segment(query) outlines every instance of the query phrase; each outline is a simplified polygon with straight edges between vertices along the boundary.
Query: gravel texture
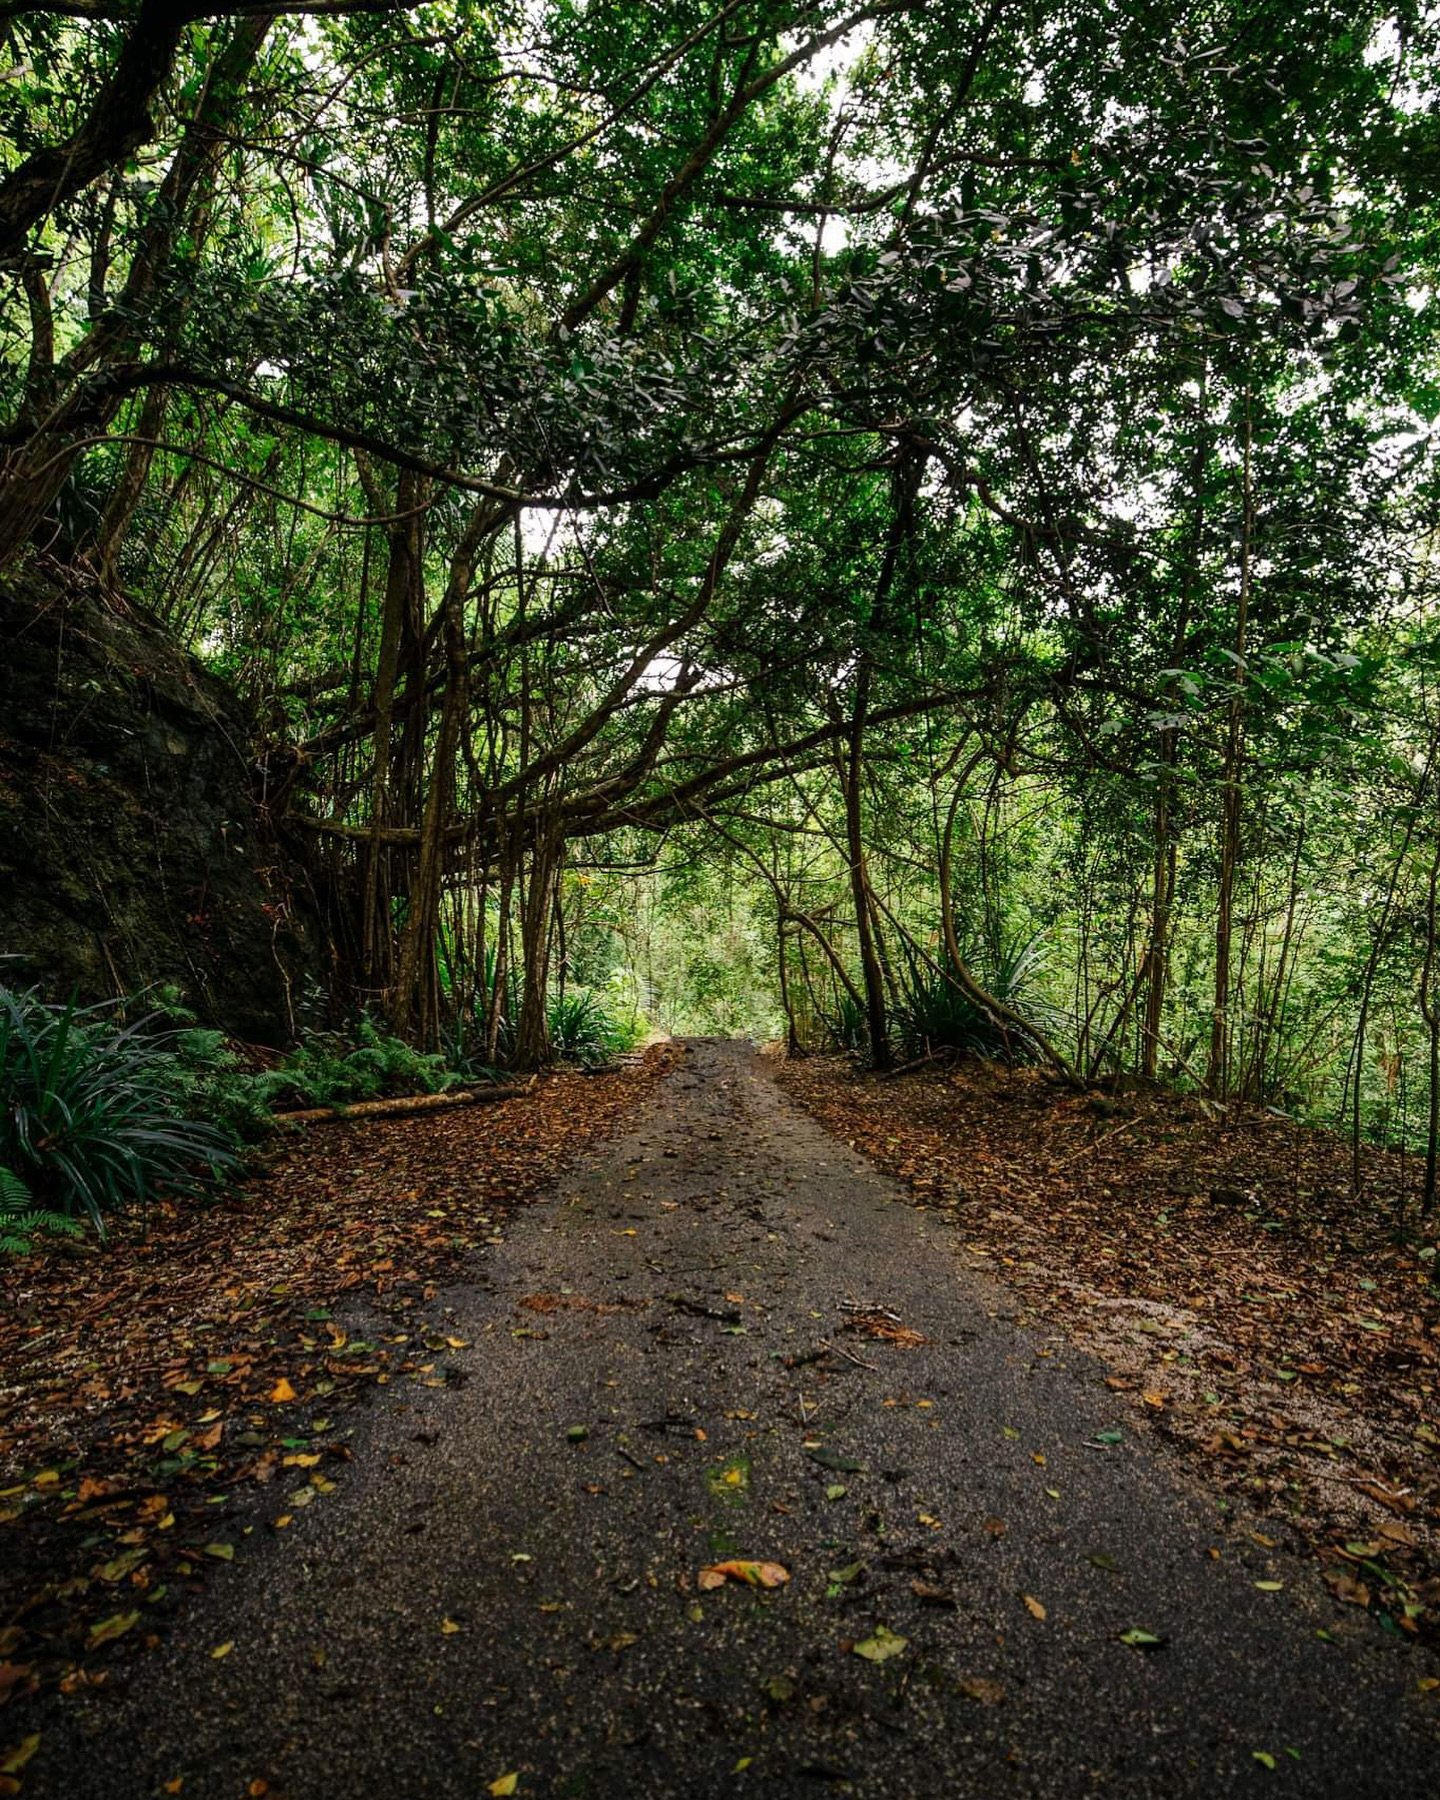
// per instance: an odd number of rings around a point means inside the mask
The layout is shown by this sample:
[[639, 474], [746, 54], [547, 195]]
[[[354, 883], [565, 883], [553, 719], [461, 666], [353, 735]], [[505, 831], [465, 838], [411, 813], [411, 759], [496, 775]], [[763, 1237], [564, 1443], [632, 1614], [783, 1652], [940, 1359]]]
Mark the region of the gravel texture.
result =
[[[93, 1800], [160, 1794], [314, 1800], [481, 1796], [511, 1773], [517, 1796], [609, 1797], [848, 1794], [888, 1800], [1022, 1796], [1422, 1795], [1440, 1791], [1440, 1694], [1420, 1691], [1424, 1654], [1331, 1600], [1310, 1564], [1257, 1544], [1134, 1432], [1090, 1365], [1060, 1337], [1016, 1325], [1014, 1299], [965, 1268], [940, 1214], [925, 1212], [785, 1099], [748, 1046], [701, 1041], [677, 1064], [635, 1125], [527, 1211], [469, 1284], [444, 1294], [465, 1380], [440, 1389], [385, 1390], [355, 1436], [355, 1463], [284, 1532], [258, 1531], [155, 1654], [129, 1662], [105, 1687], [51, 1704], [24, 1791]], [[730, 1556], [777, 1561], [792, 1578], [772, 1591], [697, 1586], [702, 1567]], [[926, 1341], [909, 1348], [847, 1328], [846, 1303], [883, 1307]], [[883, 1662], [856, 1653], [882, 1626], [907, 1642]], [[1164, 1640], [1148, 1649], [1120, 1641], [1134, 1627]]]

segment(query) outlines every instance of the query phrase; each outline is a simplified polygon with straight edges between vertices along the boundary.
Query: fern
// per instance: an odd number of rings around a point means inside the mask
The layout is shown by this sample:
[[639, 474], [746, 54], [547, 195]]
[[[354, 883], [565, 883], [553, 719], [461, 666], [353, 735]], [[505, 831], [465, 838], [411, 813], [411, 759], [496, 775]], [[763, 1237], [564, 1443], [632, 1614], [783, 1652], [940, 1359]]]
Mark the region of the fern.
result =
[[0, 1255], [25, 1256], [30, 1255], [35, 1237], [43, 1235], [79, 1237], [82, 1230], [79, 1221], [56, 1212], [33, 1206], [27, 1184], [10, 1169], [0, 1166]]

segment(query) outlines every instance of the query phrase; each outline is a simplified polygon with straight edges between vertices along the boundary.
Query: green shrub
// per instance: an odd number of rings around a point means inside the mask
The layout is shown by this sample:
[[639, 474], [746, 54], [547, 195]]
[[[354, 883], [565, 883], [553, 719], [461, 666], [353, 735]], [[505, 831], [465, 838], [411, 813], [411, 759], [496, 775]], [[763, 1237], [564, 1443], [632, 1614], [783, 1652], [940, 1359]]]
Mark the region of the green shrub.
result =
[[0, 990], [0, 1160], [35, 1196], [38, 1209], [72, 1220], [84, 1214], [103, 1237], [105, 1214], [147, 1201], [161, 1187], [190, 1192], [236, 1163], [230, 1134], [212, 1122], [186, 1117], [177, 1103], [177, 1033], [152, 1016], [121, 1024], [115, 1005], [87, 1008], [46, 1004], [36, 990]]
[[[947, 973], [912, 967], [903, 1002], [895, 1011], [895, 1031], [905, 1058], [914, 1059], [940, 1049], [1013, 1062], [1034, 1062], [1038, 1049], [1029, 1036], [965, 994]], [[1039, 935], [1005, 948], [991, 969], [980, 975], [981, 983], [995, 999], [1049, 1035], [1064, 1027], [1065, 1020], [1037, 989], [1042, 966], [1043, 936]]]
[[362, 1019], [352, 1039], [340, 1033], [316, 1033], [288, 1055], [276, 1068], [256, 1078], [257, 1091], [269, 1107], [293, 1106], [298, 1107], [340, 1106], [383, 1095], [440, 1092], [460, 1079], [440, 1053], [423, 1053], [382, 1031], [370, 1020]]
[[837, 1049], [858, 1053], [867, 1043], [867, 1024], [865, 1010], [849, 993], [840, 993], [837, 1000], [835, 1013], [824, 1020], [828, 1035]]
[[550, 999], [546, 1013], [551, 1049], [557, 1059], [594, 1066], [635, 1047], [648, 1031], [648, 1022], [635, 1006], [625, 1006], [621, 994], [604, 995], [592, 988], [573, 988]]
[[610, 1021], [601, 1000], [591, 989], [577, 988], [551, 998], [547, 1010], [548, 1029], [552, 1052], [561, 1060], [591, 1063], [604, 1061], [610, 1053]]

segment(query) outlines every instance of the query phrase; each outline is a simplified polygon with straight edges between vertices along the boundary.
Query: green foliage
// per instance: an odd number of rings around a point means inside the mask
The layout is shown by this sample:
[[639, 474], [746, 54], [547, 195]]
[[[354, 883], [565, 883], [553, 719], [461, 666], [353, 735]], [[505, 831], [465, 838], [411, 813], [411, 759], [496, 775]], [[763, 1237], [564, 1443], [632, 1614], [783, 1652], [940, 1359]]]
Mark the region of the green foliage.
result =
[[826, 1022], [831, 1039], [837, 1048], [853, 1053], [863, 1051], [867, 1041], [867, 1025], [865, 1007], [848, 993], [841, 991], [837, 997], [834, 1010]]
[[[366, 917], [365, 944], [337, 942], [338, 992], [386, 990], [399, 1021], [440, 1018], [451, 1070], [514, 1058], [530, 896], [538, 847], [562, 838], [559, 938], [571, 989], [550, 1023], [559, 1054], [596, 1054], [617, 968], [667, 1028], [763, 1035], [787, 1025], [859, 1048], [865, 1026], [835, 970], [857, 976], [839, 745], [854, 728], [855, 797], [902, 1046], [1027, 1052], [902, 942], [910, 932], [937, 958], [935, 865], [945, 830], [953, 907], [989, 989], [1054, 1034], [1084, 1072], [1131, 1065], [1226, 1096], [1358, 1109], [1400, 1131], [1424, 1118], [1436, 977], [1435, 759], [1436, 255], [1435, 9], [1075, 0], [1063, 13], [958, 0], [879, 9], [847, 37], [840, 3], [646, 7], [537, 0], [417, 32], [403, 10], [271, 27], [243, 59], [248, 21], [218, 16], [184, 35], [157, 92], [116, 93], [111, 110], [153, 123], [90, 179], [18, 183], [39, 205], [0, 308], [0, 563], [31, 535], [93, 554], [118, 501], [134, 500], [113, 558], [123, 582], [253, 703], [286, 767], [284, 831], [341, 826], [312, 867], [326, 917]], [[175, 1103], [245, 1137], [275, 1102], [338, 1102], [441, 1079], [376, 1038], [323, 1035], [258, 1077], [221, 1040], [189, 1031], [171, 1047]], [[9, 168], [79, 133], [125, 36], [34, 7], [10, 19], [16, 68], [0, 99]], [[446, 867], [421, 873], [420, 842], [428, 796], [443, 796]], [[247, 145], [176, 194], [188, 141]], [[1054, 966], [1007, 971], [1004, 947], [1045, 930]], [[421, 905], [447, 978], [400, 949]], [[445, 663], [463, 638], [474, 654], [457, 722]], [[536, 502], [514, 513], [471, 506], [494, 483]], [[355, 529], [373, 515], [415, 520], [414, 538]], [[385, 450], [449, 471], [413, 485]], [[495, 944], [508, 936], [512, 973], [495, 1007]], [[130, 385], [156, 364], [176, 372], [164, 392]]]
[[352, 1035], [335, 1032], [313, 1034], [271, 1071], [253, 1079], [268, 1108], [338, 1106], [387, 1095], [442, 1092], [460, 1078], [441, 1053], [422, 1053], [367, 1019], [362, 1019]]
[[79, 1221], [63, 1213], [34, 1206], [28, 1186], [12, 1170], [0, 1166], [0, 1255], [28, 1256], [36, 1238], [45, 1235], [77, 1238], [82, 1230]]
[[[941, 1050], [1012, 1062], [1031, 1062], [1037, 1058], [1037, 1046], [1022, 1031], [970, 997], [948, 973], [914, 965], [894, 1025], [905, 1057], [915, 1058]], [[994, 999], [1050, 1036], [1064, 1022], [1038, 989], [1043, 966], [1043, 934], [1005, 946], [981, 984]]]
[[119, 1022], [115, 1007], [82, 1008], [47, 1004], [36, 991], [0, 987], [0, 1161], [34, 1192], [41, 1208], [72, 1220], [83, 1214], [103, 1237], [106, 1214], [149, 1200], [158, 1190], [193, 1191], [235, 1164], [228, 1134], [214, 1124], [181, 1115], [176, 1108], [176, 1033], [161, 1026], [153, 1015], [128, 1024]]
[[590, 1065], [604, 1062], [611, 1056], [632, 1048], [644, 1035], [646, 1023], [636, 1011], [627, 1016], [610, 1002], [607, 996], [593, 989], [574, 988], [551, 997], [547, 1009], [547, 1022], [552, 1051], [558, 1059]]

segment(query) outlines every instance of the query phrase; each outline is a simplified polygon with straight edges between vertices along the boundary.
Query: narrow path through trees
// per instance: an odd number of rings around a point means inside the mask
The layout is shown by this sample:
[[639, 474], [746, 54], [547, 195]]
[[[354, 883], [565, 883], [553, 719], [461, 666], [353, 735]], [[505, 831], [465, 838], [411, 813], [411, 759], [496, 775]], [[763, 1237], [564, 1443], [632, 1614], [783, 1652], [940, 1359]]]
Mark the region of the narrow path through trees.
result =
[[[1238, 1795], [1281, 1781], [1287, 1794], [1358, 1797], [1435, 1790], [1440, 1754], [1414, 1674], [1422, 1654], [1332, 1604], [1310, 1567], [1256, 1545], [1125, 1429], [1125, 1416], [1061, 1339], [1019, 1329], [1004, 1291], [959, 1268], [946, 1227], [794, 1108], [746, 1046], [701, 1042], [680, 1060], [630, 1129], [524, 1214], [473, 1284], [449, 1291], [464, 1385], [382, 1392], [346, 1475], [280, 1535], [262, 1534], [179, 1623], [172, 1642], [48, 1719], [26, 1791], [118, 1800], [164, 1791], [193, 1796], [600, 1796], [846, 1793], [867, 1796]], [[769, 1591], [701, 1574], [733, 1558], [772, 1561], [789, 1575]]]

